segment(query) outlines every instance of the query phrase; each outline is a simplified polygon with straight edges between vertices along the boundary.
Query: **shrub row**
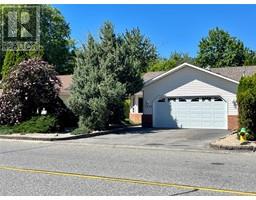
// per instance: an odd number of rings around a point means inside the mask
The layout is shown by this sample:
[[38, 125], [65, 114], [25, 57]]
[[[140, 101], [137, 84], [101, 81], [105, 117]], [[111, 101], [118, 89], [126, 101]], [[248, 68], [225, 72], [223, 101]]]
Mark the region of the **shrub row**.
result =
[[255, 75], [247, 77], [243, 77], [240, 81], [238, 88], [237, 96], [237, 100], [239, 109], [239, 118], [240, 128], [243, 127], [247, 128], [250, 132], [255, 133], [256, 131], [256, 75]]

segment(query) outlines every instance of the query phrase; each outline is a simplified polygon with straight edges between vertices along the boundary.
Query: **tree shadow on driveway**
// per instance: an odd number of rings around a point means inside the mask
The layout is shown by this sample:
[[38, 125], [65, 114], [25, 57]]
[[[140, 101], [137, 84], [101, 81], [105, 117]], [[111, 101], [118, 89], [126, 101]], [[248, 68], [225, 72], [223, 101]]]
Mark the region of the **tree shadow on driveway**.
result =
[[166, 131], [171, 130], [169, 131], [178, 130], [180, 129], [171, 129], [163, 128], [161, 129], [157, 128], [153, 128], [137, 127], [128, 127], [127, 129], [117, 132], [109, 133], [112, 134], [119, 134], [117, 135], [122, 134], [148, 134], [159, 133], [160, 131], [164, 131], [164, 130]]

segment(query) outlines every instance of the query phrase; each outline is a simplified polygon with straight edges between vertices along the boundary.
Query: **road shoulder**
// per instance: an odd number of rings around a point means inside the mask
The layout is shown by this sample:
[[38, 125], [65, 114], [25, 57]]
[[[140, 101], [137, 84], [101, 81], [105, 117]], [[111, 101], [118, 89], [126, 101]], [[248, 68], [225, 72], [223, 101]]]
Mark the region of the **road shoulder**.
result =
[[248, 151], [252, 151], [255, 152], [256, 150], [256, 145], [255, 141], [253, 142], [248, 142], [247, 144], [241, 145], [239, 140], [235, 137], [237, 137], [236, 134], [234, 134], [218, 139], [218, 140], [211, 143], [210, 142], [210, 147], [215, 149], [228, 150]]

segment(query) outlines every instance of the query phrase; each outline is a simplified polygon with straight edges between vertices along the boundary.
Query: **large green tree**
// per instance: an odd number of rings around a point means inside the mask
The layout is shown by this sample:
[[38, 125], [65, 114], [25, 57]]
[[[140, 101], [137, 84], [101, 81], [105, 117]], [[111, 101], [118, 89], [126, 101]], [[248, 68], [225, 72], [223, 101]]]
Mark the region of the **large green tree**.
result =
[[167, 71], [181, 64], [186, 62], [187, 63], [194, 64], [194, 58], [190, 57], [188, 54], [184, 53], [173, 52], [168, 59], [164, 59], [164, 58], [159, 59], [152, 63], [148, 69], [148, 71]]
[[243, 42], [238, 39], [234, 37], [233, 37], [227, 32], [221, 29], [217, 28], [210, 30], [208, 36], [204, 38], [202, 38], [199, 44], [199, 50], [198, 55], [196, 60], [199, 65], [203, 67], [208, 67], [206, 66], [215, 67], [236, 66], [240, 66], [244, 64], [245, 60], [245, 48]]
[[[109, 22], [106, 22], [102, 27], [100, 33], [99, 52], [102, 59], [107, 68], [113, 75], [117, 80], [126, 86], [126, 93], [127, 95], [135, 93], [139, 91], [143, 87], [143, 82], [141, 78], [141, 74], [146, 68], [150, 61], [156, 58], [155, 50], [150, 51], [143, 49], [144, 37], [140, 33], [138, 29], [136, 33], [132, 34], [127, 38], [128, 31], [126, 31], [126, 35], [116, 35], [113, 25]], [[136, 38], [140, 38], [139, 42], [133, 38], [136, 36]], [[151, 44], [149, 44], [153, 48], [155, 47]]]
[[49, 5], [41, 5], [40, 12], [40, 28], [41, 34], [40, 39], [40, 43], [44, 50], [43, 59], [47, 61], [51, 64], [55, 66], [57, 72], [61, 74], [69, 74], [73, 72], [73, 67], [74, 52], [72, 51], [74, 48], [74, 42], [70, 36], [71, 31], [69, 25], [65, 20], [65, 19], [59, 10]]
[[245, 58], [244, 65], [248, 66], [249, 65], [256, 65], [256, 52], [247, 48], [246, 47], [245, 54]]
[[[70, 106], [79, 117], [80, 115], [80, 127], [85, 126], [94, 129], [103, 129], [110, 123], [119, 123], [123, 116], [123, 102], [126, 97], [141, 90], [144, 81], [141, 78], [141, 74], [145, 69], [142, 69], [139, 63], [143, 63], [144, 67], [146, 68], [146, 62], [149, 62], [157, 56], [150, 50], [141, 49], [144, 45], [139, 44], [145, 42], [144, 36], [141, 35], [137, 28], [137, 32], [126, 38], [125, 34], [117, 35], [114, 30], [113, 25], [109, 22], [105, 22], [100, 31], [100, 40], [96, 41], [90, 34], [87, 41], [87, 42], [77, 53], [77, 60], [73, 80], [73, 84], [70, 101]], [[142, 38], [138, 41], [133, 39], [134, 35]]]
[[[41, 49], [43, 49], [43, 59], [47, 61], [51, 64], [55, 66], [56, 70], [59, 74], [69, 74], [73, 72], [74, 62], [74, 51], [72, 51], [74, 48], [74, 41], [70, 37], [70, 29], [69, 25], [65, 20], [63, 16], [59, 10], [49, 5], [40, 5], [40, 41]], [[1, 49], [0, 52], [0, 70], [4, 62], [4, 59], [6, 52]], [[29, 54], [23, 50], [22, 52], [13, 52], [16, 54], [20, 55], [14, 57], [22, 57], [22, 53], [26, 58]], [[28, 5], [13, 5], [18, 9], [22, 9]], [[1, 5], [0, 10], [2, 11], [2, 9], [9, 5]], [[0, 18], [4, 17], [0, 11]], [[10, 64], [6, 63], [4, 64], [11, 66]]]
[[151, 43], [150, 39], [144, 36], [141, 32], [139, 28], [134, 28], [134, 29], [126, 31], [123, 37], [124, 43], [127, 46], [129, 55], [130, 55], [130, 62], [138, 69], [140, 73], [146, 72], [150, 64], [156, 60], [158, 56], [157, 53], [156, 47]]
[[87, 44], [83, 46], [77, 54], [76, 66], [73, 77], [73, 84], [71, 90], [71, 96], [69, 100], [70, 106], [77, 116], [79, 116], [79, 127], [86, 127], [95, 130], [99, 130], [107, 128], [109, 124], [114, 111], [114, 105], [120, 105], [122, 101], [122, 97], [125, 93], [125, 86], [117, 80], [109, 68], [113, 60], [105, 60], [105, 57], [102, 57], [102, 50], [99, 45], [95, 41], [90, 34], [88, 38]]

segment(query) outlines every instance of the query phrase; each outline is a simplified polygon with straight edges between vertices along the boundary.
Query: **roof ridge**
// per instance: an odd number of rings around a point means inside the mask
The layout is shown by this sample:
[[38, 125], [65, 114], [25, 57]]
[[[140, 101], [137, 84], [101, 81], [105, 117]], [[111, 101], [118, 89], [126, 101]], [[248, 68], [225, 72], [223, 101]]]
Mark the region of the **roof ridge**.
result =
[[239, 68], [244, 68], [251, 67], [256, 68], [256, 65], [249, 65], [247, 66], [233, 66], [219, 67], [214, 67], [210, 68], [210, 70], [213, 69], [226, 69]]

